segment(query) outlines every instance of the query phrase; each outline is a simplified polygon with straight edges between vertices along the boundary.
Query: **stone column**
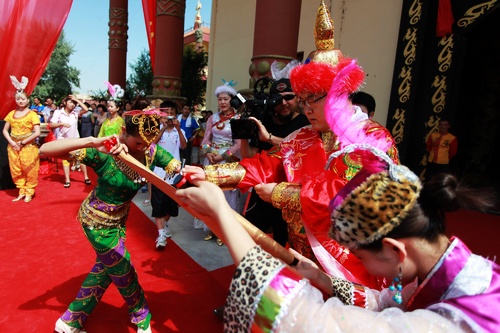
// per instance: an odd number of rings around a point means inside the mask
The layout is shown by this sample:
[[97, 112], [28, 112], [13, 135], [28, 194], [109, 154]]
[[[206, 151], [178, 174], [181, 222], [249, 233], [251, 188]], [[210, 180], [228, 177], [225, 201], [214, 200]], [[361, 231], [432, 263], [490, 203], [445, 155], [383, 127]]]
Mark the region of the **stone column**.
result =
[[289, 62], [297, 57], [297, 53], [301, 6], [301, 0], [257, 0], [256, 7], [253, 53], [252, 62], [249, 69], [250, 79], [249, 88], [253, 88], [254, 83], [260, 78], [264, 76], [271, 77], [270, 66], [275, 61], [282, 62], [284, 67]]
[[[125, 90], [126, 80], [127, 57], [128, 21], [128, 0], [110, 0], [109, 21], [109, 30], [108, 34], [109, 38], [109, 67], [108, 80], [112, 85], [117, 84], [121, 86]], [[106, 89], [103, 85], [103, 89]]]
[[185, 15], [185, 0], [157, 0], [156, 19], [156, 46], [155, 69], [154, 78], [152, 83], [153, 87], [153, 93], [151, 98], [185, 100], [181, 96], [181, 73], [183, 50], [184, 17]]

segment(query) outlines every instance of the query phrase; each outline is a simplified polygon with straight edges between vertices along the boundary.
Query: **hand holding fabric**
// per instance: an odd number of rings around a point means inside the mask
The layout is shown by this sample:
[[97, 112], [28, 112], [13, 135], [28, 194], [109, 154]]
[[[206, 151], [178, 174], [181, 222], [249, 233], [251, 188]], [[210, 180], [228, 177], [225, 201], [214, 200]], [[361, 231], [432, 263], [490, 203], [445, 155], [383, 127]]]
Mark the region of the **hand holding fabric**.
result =
[[255, 191], [260, 197], [263, 200], [267, 202], [271, 203], [272, 192], [277, 183], [270, 183], [268, 184], [261, 184], [257, 185], [254, 187]]

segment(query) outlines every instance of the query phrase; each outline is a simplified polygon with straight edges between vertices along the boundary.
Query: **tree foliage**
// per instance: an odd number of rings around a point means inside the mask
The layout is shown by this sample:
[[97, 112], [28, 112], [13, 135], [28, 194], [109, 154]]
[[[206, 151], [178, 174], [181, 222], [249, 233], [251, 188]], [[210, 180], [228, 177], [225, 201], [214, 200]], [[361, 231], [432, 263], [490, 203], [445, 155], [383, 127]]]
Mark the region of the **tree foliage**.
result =
[[70, 56], [74, 53], [74, 45], [65, 39], [64, 31], [62, 31], [46, 69], [34, 90], [32, 96], [38, 97], [42, 100], [49, 97], [56, 101], [61, 101], [61, 99], [67, 95], [72, 93], [74, 87], [79, 87], [80, 83], [80, 71], [76, 68], [69, 65]]
[[89, 93], [91, 99], [97, 101], [102, 99], [107, 100], [109, 99], [109, 94], [108, 90], [104, 89], [99, 89], [97, 90], [91, 90]]
[[[192, 104], [196, 104], [205, 105], [206, 84], [205, 73], [208, 60], [208, 56], [206, 52], [197, 53], [191, 47], [187, 47], [184, 52], [183, 56], [181, 81], [182, 83], [181, 96], [187, 98], [188, 102]], [[154, 77], [151, 64], [149, 52], [144, 49], [141, 53], [138, 59], [134, 63], [130, 65], [132, 72], [127, 81], [126, 93], [128, 99], [133, 99], [140, 94], [147, 95], [152, 95], [152, 84]]]
[[130, 64], [132, 72], [129, 77], [126, 83], [126, 94], [129, 100], [133, 100], [139, 95], [152, 95], [152, 82], [154, 78], [151, 64], [149, 51], [143, 48], [139, 57], [135, 62]]
[[208, 62], [208, 54], [205, 52], [196, 52], [192, 47], [186, 47], [183, 54], [182, 71], [181, 81], [182, 81], [181, 95], [187, 99], [189, 103], [193, 104], [205, 105], [206, 83], [206, 69]]

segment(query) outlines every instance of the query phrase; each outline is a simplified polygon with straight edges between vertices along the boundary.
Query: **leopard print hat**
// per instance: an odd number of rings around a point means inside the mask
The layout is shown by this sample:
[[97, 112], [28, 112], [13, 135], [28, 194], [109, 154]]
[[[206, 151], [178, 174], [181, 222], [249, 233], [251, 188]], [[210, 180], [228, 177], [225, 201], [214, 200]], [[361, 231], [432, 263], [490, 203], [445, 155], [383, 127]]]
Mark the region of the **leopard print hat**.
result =
[[[354, 248], [371, 243], [382, 238], [399, 225], [418, 198], [422, 185], [418, 177], [405, 166], [393, 164], [391, 160], [384, 158], [384, 162], [388, 163], [386, 170], [369, 175], [365, 180], [348, 193], [340, 204], [332, 208], [333, 238], [348, 248]], [[332, 202], [339, 202], [334, 199]]]

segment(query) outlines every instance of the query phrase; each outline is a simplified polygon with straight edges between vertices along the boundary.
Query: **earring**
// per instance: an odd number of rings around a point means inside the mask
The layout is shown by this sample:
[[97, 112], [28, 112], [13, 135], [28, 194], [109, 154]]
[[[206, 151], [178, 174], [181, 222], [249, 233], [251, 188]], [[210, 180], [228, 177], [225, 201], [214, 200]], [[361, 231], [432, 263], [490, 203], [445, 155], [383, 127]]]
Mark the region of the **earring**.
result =
[[389, 290], [394, 291], [395, 291], [395, 293], [392, 298], [396, 303], [400, 304], [402, 303], [402, 299], [401, 290], [403, 289], [401, 284], [402, 278], [402, 266], [399, 266], [399, 271], [398, 276], [393, 279], [392, 283], [389, 287]]

